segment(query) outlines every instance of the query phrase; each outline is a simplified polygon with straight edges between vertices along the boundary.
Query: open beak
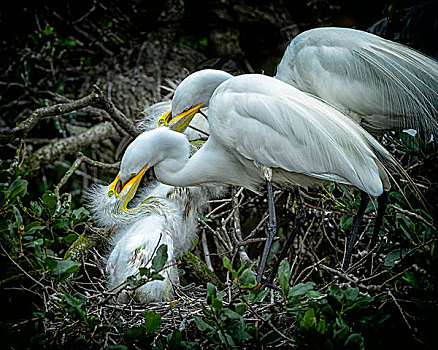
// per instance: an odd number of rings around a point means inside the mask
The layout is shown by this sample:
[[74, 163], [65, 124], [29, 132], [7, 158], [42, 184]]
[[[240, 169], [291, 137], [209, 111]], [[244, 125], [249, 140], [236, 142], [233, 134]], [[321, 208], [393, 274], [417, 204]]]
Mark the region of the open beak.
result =
[[184, 132], [196, 114], [204, 103], [198, 105], [172, 118], [171, 111], [167, 112], [160, 118], [158, 122], [159, 126], [167, 126], [171, 129], [178, 132]]
[[130, 189], [126, 200], [124, 206], [126, 208], [127, 203], [133, 198], [144, 175], [150, 163], [148, 163], [135, 175], [128, 180], [126, 184], [122, 183], [119, 178], [119, 173], [116, 178], [110, 186], [108, 193], [109, 197], [115, 195], [117, 198], [126, 188]]

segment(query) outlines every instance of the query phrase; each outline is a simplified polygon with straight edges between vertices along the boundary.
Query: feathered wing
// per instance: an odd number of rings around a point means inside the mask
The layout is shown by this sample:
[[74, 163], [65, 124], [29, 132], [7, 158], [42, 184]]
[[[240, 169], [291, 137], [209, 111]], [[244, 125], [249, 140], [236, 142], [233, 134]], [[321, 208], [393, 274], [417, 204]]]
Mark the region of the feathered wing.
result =
[[[373, 195], [380, 195], [388, 180], [378, 158], [384, 159], [389, 163], [394, 162], [387, 151], [370, 135], [338, 110], [311, 96], [278, 81], [272, 82], [267, 78], [259, 78], [248, 76], [249, 82], [248, 86], [264, 86], [256, 92], [240, 93], [239, 89], [220, 93], [214, 101], [215, 118], [220, 126], [221, 141], [224, 146], [236, 150], [238, 154], [261, 165], [304, 175], [321, 180], [332, 181], [353, 185]], [[226, 111], [231, 114], [231, 117], [222, 118]]]
[[438, 94], [438, 63], [422, 54], [410, 48], [365, 32], [343, 28], [320, 28], [301, 33], [289, 45], [278, 67], [276, 78], [294, 86], [301, 90], [315, 95], [330, 103], [351, 113], [360, 119], [365, 127], [373, 131], [381, 131], [395, 129], [412, 128], [423, 131], [427, 135], [436, 134], [438, 130], [437, 118]]

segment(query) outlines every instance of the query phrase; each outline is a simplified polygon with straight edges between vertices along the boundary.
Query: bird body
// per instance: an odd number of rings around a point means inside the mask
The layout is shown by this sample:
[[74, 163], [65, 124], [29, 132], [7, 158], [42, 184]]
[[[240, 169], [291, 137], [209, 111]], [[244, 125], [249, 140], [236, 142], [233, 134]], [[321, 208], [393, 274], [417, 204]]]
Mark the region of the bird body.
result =
[[[156, 182], [140, 190], [134, 199], [134, 194], [129, 187], [119, 196], [108, 196], [112, 186], [95, 185], [88, 190], [86, 197], [89, 208], [98, 225], [114, 231], [111, 237], [110, 246], [110, 252], [106, 260], [106, 271], [108, 275], [107, 289], [113, 292], [120, 291], [129, 276], [138, 276], [140, 268], [150, 268], [154, 252], [162, 244], [166, 244], [168, 257], [167, 266], [160, 274], [164, 277], [164, 281], [158, 280], [148, 282], [136, 290], [134, 297], [138, 302], [160, 301], [172, 298], [173, 294], [173, 286], [178, 284], [179, 278], [175, 261], [190, 249], [196, 236], [198, 215], [206, 206], [209, 198], [220, 196], [221, 188], [206, 189], [201, 187], [177, 188]], [[123, 289], [119, 294], [118, 300], [125, 303], [129, 301], [129, 293]], [[132, 200], [132, 209], [125, 208], [125, 202]]]
[[[251, 74], [231, 78], [219, 83], [209, 101], [209, 114], [210, 136], [206, 143], [192, 158], [188, 159], [188, 143], [185, 136], [163, 128], [141, 134], [128, 148], [122, 160], [120, 175], [122, 183], [147, 164], [154, 167], [158, 181], [177, 186], [210, 185], [224, 184], [237, 185], [256, 191], [264, 184], [263, 167], [273, 169], [273, 182], [283, 186], [300, 185], [305, 187], [332, 181], [355, 186], [375, 197], [390, 187], [387, 173], [381, 162], [392, 163], [392, 159], [386, 150], [365, 131], [336, 109], [311, 96], [275, 79], [263, 75]], [[192, 74], [192, 84], [201, 85], [205, 76]], [[186, 98], [187, 109], [194, 104]], [[208, 75], [216, 74], [212, 70]]]
[[[171, 186], [156, 182], [141, 188], [137, 191], [141, 178], [130, 180], [121, 193], [116, 191], [117, 182], [107, 186], [95, 185], [88, 189], [85, 195], [91, 215], [97, 225], [112, 231], [109, 252], [105, 262], [108, 279], [107, 290], [118, 293], [118, 301], [126, 303], [133, 297], [138, 302], [143, 303], [151, 301], [159, 301], [171, 299], [174, 291], [173, 286], [178, 285], [179, 280], [176, 259], [180, 258], [192, 247], [197, 231], [198, 215], [204, 211], [210, 198], [215, 197], [220, 197], [224, 191], [223, 187], [213, 187], [209, 188], [199, 187], [182, 188]], [[131, 276], [139, 277], [140, 268], [150, 268], [154, 253], [161, 244], [165, 244], [167, 248], [168, 259], [165, 267], [160, 273], [164, 279], [150, 281], [138, 288], [133, 293], [125, 287], [127, 279]], [[144, 130], [156, 128], [161, 114], [170, 108], [170, 102], [162, 102], [146, 108], [144, 112], [145, 117], [138, 126]], [[191, 129], [183, 131], [190, 140], [202, 138], [205, 134]], [[198, 129], [208, 131], [208, 126], [205, 122], [205, 117], [192, 120]], [[191, 146], [191, 153], [196, 150]]]
[[285, 82], [303, 91], [318, 97], [342, 110], [368, 130], [372, 132], [383, 132], [389, 130], [413, 129], [420, 130], [429, 135], [438, 133], [438, 62], [412, 49], [369, 33], [353, 29], [328, 27], [312, 29], [302, 33], [293, 39], [287, 48], [277, 70], [276, 78]]

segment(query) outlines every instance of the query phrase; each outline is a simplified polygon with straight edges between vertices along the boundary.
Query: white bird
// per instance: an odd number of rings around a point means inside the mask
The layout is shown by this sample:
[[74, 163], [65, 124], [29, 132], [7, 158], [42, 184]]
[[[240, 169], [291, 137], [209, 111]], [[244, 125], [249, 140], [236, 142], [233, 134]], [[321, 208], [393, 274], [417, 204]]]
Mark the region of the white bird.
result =
[[[172, 117], [183, 115], [190, 117], [202, 106], [209, 105], [210, 136], [205, 145], [190, 159], [188, 155], [188, 142], [185, 136], [165, 128], [159, 128], [139, 135], [127, 149], [122, 159], [119, 177], [122, 190], [130, 177], [140, 175], [143, 169], [153, 167], [158, 180], [169, 185], [182, 186], [206, 185], [211, 186], [226, 184], [241, 186], [257, 192], [267, 179], [269, 201], [272, 205], [272, 193], [271, 180], [278, 186], [290, 187], [297, 184], [304, 187], [315, 186], [331, 181], [354, 186], [373, 196], [379, 196], [390, 188], [387, 168], [397, 168], [397, 164], [385, 149], [369, 134], [337, 109], [283, 82], [266, 76], [254, 74], [235, 77], [221, 71], [205, 70], [194, 73], [186, 78], [176, 90], [172, 105]], [[260, 282], [264, 264], [275, 230], [272, 231], [263, 255], [258, 278]], [[270, 204], [270, 226], [274, 226], [275, 216]]]
[[363, 31], [346, 28], [327, 27], [308, 30], [295, 37], [288, 46], [280, 63], [277, 68], [276, 78], [285, 82], [303, 91], [316, 96], [340, 109], [371, 132], [383, 132], [391, 130], [414, 129], [423, 133], [428, 138], [438, 133], [438, 62], [408, 47]]
[[[159, 301], [171, 299], [173, 295], [173, 286], [179, 282], [176, 260], [184, 255], [191, 247], [197, 232], [197, 219], [199, 214], [203, 212], [210, 198], [220, 196], [225, 189], [219, 187], [211, 188], [196, 187], [184, 188], [177, 188], [156, 182], [142, 189], [136, 194], [142, 175], [130, 179], [121, 192], [118, 176], [110, 186], [95, 185], [88, 190], [85, 195], [91, 215], [98, 225], [112, 231], [110, 252], [106, 261], [106, 270], [108, 278], [107, 289], [112, 292], [118, 292], [118, 301], [126, 303], [133, 297], [137, 302], [144, 303], [151, 301]], [[168, 257], [167, 262], [167, 267], [160, 272], [164, 279], [151, 281], [133, 290], [125, 289], [127, 279], [131, 276], [139, 277], [140, 268], [150, 268], [154, 251], [162, 244], [166, 244]], [[140, 127], [146, 129], [155, 128], [164, 108], [169, 109], [169, 103], [160, 103], [145, 109], [145, 117]], [[189, 130], [185, 130], [189, 137], [196, 139], [201, 134]], [[202, 128], [207, 127], [201, 119], [195, 121], [195, 125]], [[184, 129], [173, 126], [174, 120], [171, 125], [180, 131]]]
[[[100, 226], [112, 231], [110, 253], [106, 261], [106, 270], [108, 277], [107, 289], [112, 292], [119, 292], [118, 301], [125, 303], [132, 297], [139, 303], [168, 300], [173, 297], [173, 286], [179, 284], [178, 271], [176, 260], [184, 255], [191, 247], [196, 236], [198, 214], [202, 212], [206, 205], [209, 198], [219, 196], [220, 189], [216, 188], [210, 190], [202, 188], [177, 188], [156, 182], [139, 191], [137, 195], [135, 190], [139, 183], [139, 177], [130, 181], [118, 196], [115, 192], [116, 182], [108, 186], [96, 185], [90, 188], [86, 196], [92, 216]], [[128, 277], [133, 276], [139, 277], [139, 268], [150, 268], [154, 251], [162, 244], [166, 244], [168, 257], [167, 267], [160, 272], [164, 279], [147, 282], [139, 288], [131, 295], [128, 289], [124, 288]], [[133, 200], [132, 206], [128, 209], [128, 203]]]

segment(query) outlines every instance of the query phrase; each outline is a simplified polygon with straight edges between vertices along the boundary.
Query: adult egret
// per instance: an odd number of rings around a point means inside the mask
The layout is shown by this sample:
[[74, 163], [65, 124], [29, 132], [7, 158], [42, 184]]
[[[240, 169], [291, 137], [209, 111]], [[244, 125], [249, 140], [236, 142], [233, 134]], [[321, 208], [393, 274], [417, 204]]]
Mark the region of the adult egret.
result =
[[[380, 196], [390, 188], [388, 169], [398, 166], [386, 150], [368, 133], [338, 110], [318, 99], [276, 79], [256, 74], [233, 77], [221, 71], [206, 70], [195, 73], [186, 78], [176, 90], [172, 105], [171, 118], [188, 118], [195, 114], [201, 106], [209, 105], [210, 136], [205, 145], [189, 160], [187, 138], [166, 128], [159, 128], [139, 135], [127, 149], [122, 159], [119, 177], [121, 191], [132, 176], [141, 177], [144, 169], [154, 167], [156, 177], [161, 182], [176, 186], [213, 185], [224, 184], [241, 186], [257, 192], [266, 180], [268, 192], [270, 234], [263, 254], [258, 276], [260, 282], [270, 245], [275, 234], [275, 215], [272, 197], [272, 182], [279, 186], [288, 187], [299, 185], [304, 187], [315, 186], [331, 181], [354, 186], [373, 196]], [[353, 230], [352, 236], [357, 234], [358, 222]], [[353, 249], [350, 244], [348, 254]]]
[[408, 47], [360, 30], [345, 28], [326, 27], [308, 30], [295, 37], [288, 46], [280, 63], [275, 77], [305, 92], [312, 94], [341, 109], [370, 132], [384, 132], [390, 130], [415, 129], [424, 133], [427, 138], [438, 135], [438, 62]]
[[[150, 268], [154, 252], [160, 244], [166, 244], [168, 256], [167, 267], [160, 273], [164, 279], [151, 281], [136, 289], [133, 296], [138, 302], [159, 301], [171, 298], [173, 294], [173, 285], [178, 284], [178, 272], [174, 262], [190, 249], [197, 233], [197, 217], [205, 208], [209, 199], [220, 196], [225, 189], [219, 187], [209, 188], [200, 187], [178, 188], [156, 182], [136, 192], [141, 180], [140, 176], [131, 179], [120, 192], [118, 179], [108, 186], [100, 185], [95, 185], [87, 191], [85, 197], [93, 218], [99, 226], [112, 230], [110, 252], [106, 261], [106, 270], [108, 278], [107, 290], [118, 292], [118, 301], [126, 303], [130, 298], [130, 292], [123, 288], [129, 276], [139, 276], [140, 268]], [[162, 114], [163, 108], [168, 109], [169, 105], [165, 103], [160, 103], [147, 108], [144, 112], [145, 116], [140, 127], [146, 130], [157, 127], [159, 118]], [[192, 130], [185, 130], [186, 123], [175, 124], [177, 119], [171, 122], [171, 127], [180, 132], [184, 132], [190, 138], [198, 139], [201, 134]], [[202, 118], [193, 122], [198, 127], [207, 129]]]

